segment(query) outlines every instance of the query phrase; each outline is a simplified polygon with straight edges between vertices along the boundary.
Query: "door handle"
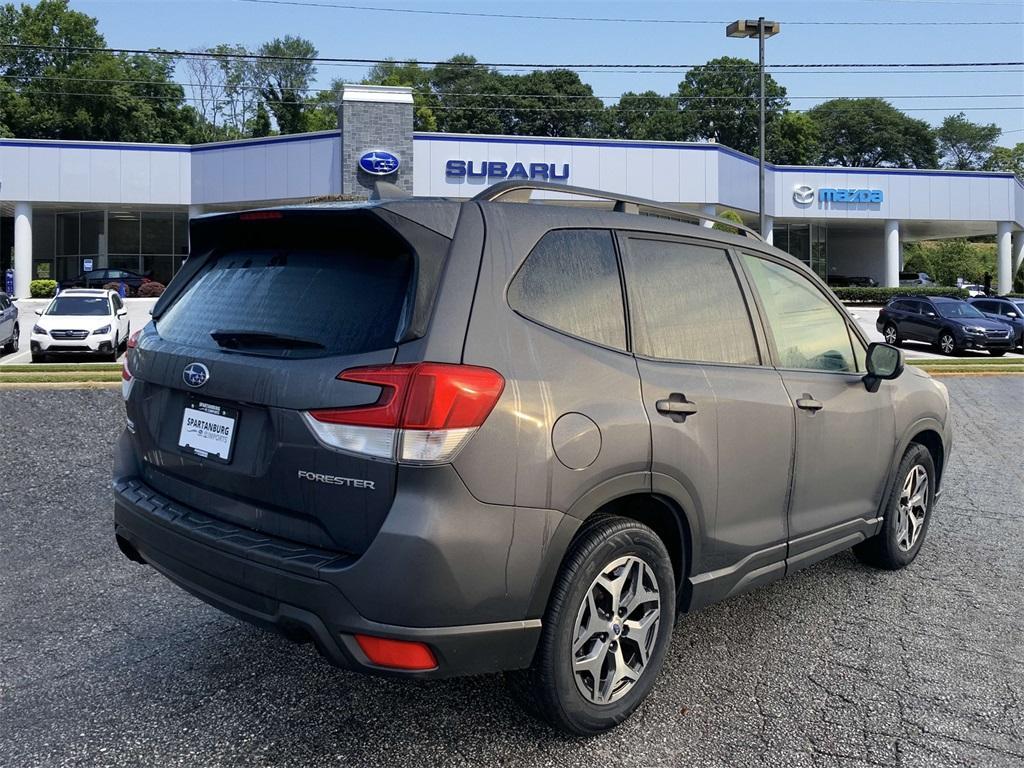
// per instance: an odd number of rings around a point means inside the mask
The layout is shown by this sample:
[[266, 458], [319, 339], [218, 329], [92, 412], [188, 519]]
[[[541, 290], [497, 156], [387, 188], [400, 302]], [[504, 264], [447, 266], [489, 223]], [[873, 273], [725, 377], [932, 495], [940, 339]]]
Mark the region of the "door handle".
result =
[[682, 393], [673, 393], [666, 399], [661, 399], [656, 402], [656, 408], [658, 412], [669, 417], [673, 421], [678, 423], [685, 421], [686, 417], [697, 413], [697, 407], [695, 403], [687, 401], [685, 397]]
[[823, 403], [812, 398], [810, 394], [805, 393], [802, 397], [796, 400], [796, 407], [813, 412], [817, 412], [823, 408]]

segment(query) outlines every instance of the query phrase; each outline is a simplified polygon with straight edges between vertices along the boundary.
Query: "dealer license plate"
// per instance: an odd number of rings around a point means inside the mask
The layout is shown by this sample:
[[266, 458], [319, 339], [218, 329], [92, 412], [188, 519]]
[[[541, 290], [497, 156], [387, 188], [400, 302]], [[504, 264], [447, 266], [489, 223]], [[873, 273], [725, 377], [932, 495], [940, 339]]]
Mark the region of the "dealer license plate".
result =
[[225, 463], [230, 462], [233, 443], [239, 414], [236, 410], [205, 402], [193, 400], [184, 410], [178, 445], [183, 451]]

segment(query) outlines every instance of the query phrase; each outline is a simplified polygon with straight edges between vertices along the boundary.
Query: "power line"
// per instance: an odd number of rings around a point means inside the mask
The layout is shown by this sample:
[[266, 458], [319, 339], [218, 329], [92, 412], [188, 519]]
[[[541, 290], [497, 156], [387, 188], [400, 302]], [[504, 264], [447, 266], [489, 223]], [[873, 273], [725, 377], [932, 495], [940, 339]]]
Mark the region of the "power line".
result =
[[[237, 0], [254, 4], [292, 6], [424, 15], [515, 20], [593, 22], [651, 24], [700, 25], [726, 25], [733, 20], [609, 17], [539, 15], [441, 10], [436, 9], [381, 7], [307, 0]], [[876, 21], [863, 20], [841, 21], [783, 21], [783, 24], [805, 26], [839, 25], [846, 26], [897, 26], [901, 27], [938, 26], [999, 26], [1024, 24], [1024, 21]]]
[[[217, 83], [200, 83], [185, 81], [140, 80], [127, 78], [107, 78], [73, 77], [50, 75], [0, 75], [0, 79], [20, 81], [51, 81], [66, 82], [140, 85], [162, 87], [176, 86], [188, 88], [207, 88], [211, 90], [234, 91], [261, 91], [261, 86], [249, 84], [237, 84], [230, 86]], [[875, 98], [896, 100], [945, 99], [993, 99], [1024, 98], [1024, 93], [1004, 94], [945, 94], [927, 95], [919, 94], [893, 95], [877, 94], [853, 95], [838, 94], [826, 95], [798, 95], [786, 94], [783, 98], [790, 100], [818, 100]], [[425, 93], [413, 92], [416, 97], [430, 96], [464, 98], [559, 99], [592, 99], [606, 100], [621, 99], [626, 95], [507, 93], [485, 92], [445, 91], [431, 90]], [[664, 94], [649, 97], [642, 93], [631, 92], [632, 98], [655, 98], [720, 101], [743, 100], [759, 100], [758, 95], [689, 96], [681, 97], [674, 93]], [[334, 93], [334, 88], [306, 88], [306, 92], [315, 94]]]
[[[105, 47], [41, 45], [14, 43], [3, 43], [0, 48], [20, 50], [54, 50], [66, 52], [100, 52], [182, 59], [195, 58], [234, 59], [323, 63], [335, 63], [369, 65], [379, 64], [490, 68], [546, 69], [633, 70], [640, 69], [663, 70], [687, 70], [697, 68], [716, 69], [747, 68], [749, 64], [726, 64], [594, 63], [504, 63], [402, 60], [397, 59], [326, 57], [306, 57], [269, 54], [208, 51], [156, 50]], [[854, 69], [877, 68], [912, 69], [959, 68], [982, 69], [992, 67], [1024, 67], [1024, 61], [1006, 61], [986, 62], [968, 61], [964, 62], [900, 62], [878, 63], [857, 62], [851, 63], [781, 63], [769, 65], [765, 69], [778, 70], [803, 69]]]

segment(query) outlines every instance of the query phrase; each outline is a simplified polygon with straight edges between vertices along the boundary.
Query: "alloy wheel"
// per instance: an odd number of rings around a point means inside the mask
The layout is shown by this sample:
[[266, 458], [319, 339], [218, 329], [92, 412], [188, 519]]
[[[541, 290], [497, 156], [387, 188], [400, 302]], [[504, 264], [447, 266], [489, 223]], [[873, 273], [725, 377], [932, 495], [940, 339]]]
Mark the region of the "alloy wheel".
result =
[[884, 330], [884, 336], [886, 343], [893, 345], [897, 344], [898, 335], [896, 327], [893, 325], [889, 325]]
[[911, 550], [918, 540], [923, 529], [929, 501], [929, 480], [927, 470], [918, 464], [913, 466], [905, 479], [898, 502], [895, 530], [897, 547], [904, 552]]
[[945, 354], [952, 354], [955, 348], [955, 342], [951, 334], [946, 333], [941, 336], [939, 342], [941, 351]]
[[657, 641], [661, 607], [658, 581], [652, 568], [638, 556], [629, 555], [616, 559], [605, 566], [589, 588], [578, 611], [574, 628], [571, 660], [574, 678], [579, 692], [591, 703], [601, 705], [612, 704], [631, 690], [647, 667]]

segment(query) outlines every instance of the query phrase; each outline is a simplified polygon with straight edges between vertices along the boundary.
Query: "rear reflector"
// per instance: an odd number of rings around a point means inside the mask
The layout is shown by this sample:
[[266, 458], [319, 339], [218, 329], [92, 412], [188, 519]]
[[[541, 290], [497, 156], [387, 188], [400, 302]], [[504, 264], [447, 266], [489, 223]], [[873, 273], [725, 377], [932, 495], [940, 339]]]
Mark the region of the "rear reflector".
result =
[[504, 378], [492, 369], [467, 365], [420, 363], [356, 368], [347, 370], [337, 376], [342, 380], [375, 385], [381, 388], [377, 401], [371, 405], [310, 411], [306, 415], [308, 424], [321, 441], [333, 447], [382, 458], [393, 458], [412, 463], [437, 463], [451, 461], [487, 418], [500, 397], [504, 387]]
[[374, 665], [393, 669], [412, 670], [429, 670], [437, 668], [436, 658], [431, 650], [427, 645], [417, 642], [396, 640], [358, 634], [354, 636], [361, 649]]

